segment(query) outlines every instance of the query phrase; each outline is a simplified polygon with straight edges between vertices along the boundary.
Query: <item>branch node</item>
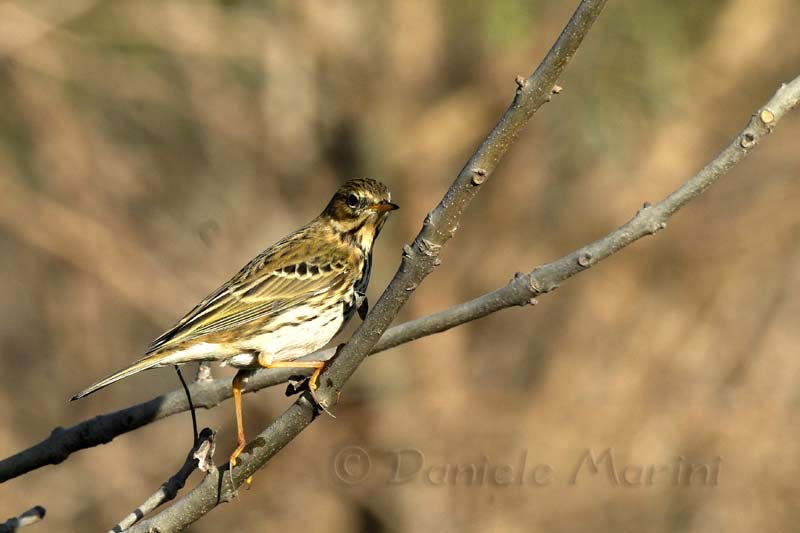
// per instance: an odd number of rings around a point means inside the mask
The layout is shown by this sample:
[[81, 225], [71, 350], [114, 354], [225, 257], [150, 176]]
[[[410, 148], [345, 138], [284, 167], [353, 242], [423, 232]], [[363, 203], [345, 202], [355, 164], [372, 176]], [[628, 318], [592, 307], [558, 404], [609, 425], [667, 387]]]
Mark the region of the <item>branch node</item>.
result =
[[524, 77], [520, 75], [518, 75], [515, 79], [515, 81], [518, 87], [518, 92], [522, 89], [523, 89], [527, 86], [528, 82], [527, 78]]
[[754, 146], [756, 142], [755, 135], [751, 132], [747, 131], [742, 134], [739, 145], [743, 148], [748, 149]]
[[557, 85], [554, 85], [550, 93], [556, 95], [561, 93], [563, 91], [563, 87], [559, 85], [555, 84]]
[[772, 125], [775, 119], [775, 115], [770, 109], [765, 108], [760, 112], [759, 117], [761, 121], [764, 125], [768, 126]]
[[440, 266], [442, 264], [442, 260], [438, 256], [433, 259], [433, 266], [436, 267]]
[[414, 291], [417, 287], [417, 284], [412, 282], [407, 286], [405, 287], [405, 291], [410, 292]]
[[580, 254], [577, 260], [578, 264], [584, 268], [588, 267], [592, 264], [593, 256], [590, 252], [587, 251]]
[[407, 244], [403, 246], [403, 254], [401, 254], [405, 257], [410, 258], [413, 256], [413, 250], [411, 246]]
[[648, 224], [644, 229], [648, 235], [654, 235], [659, 231], [665, 229], [667, 225], [666, 221], [654, 221]]
[[193, 453], [192, 457], [197, 460], [197, 468], [205, 474], [214, 468], [213, 457], [215, 450], [216, 442], [215, 440], [216, 432], [206, 427], [200, 435], [201, 443]]
[[423, 238], [419, 242], [419, 248], [422, 253], [429, 257], [433, 257], [438, 255], [441, 245], [435, 243], [427, 239]]
[[482, 168], [476, 168], [472, 169], [473, 175], [471, 181], [473, 185], [478, 186], [482, 184], [486, 181], [487, 175], [487, 171]]
[[649, 210], [652, 206], [652, 205], [649, 201], [645, 201], [640, 209], [638, 209], [636, 213], [634, 218], [641, 216], [642, 216], [645, 211]]
[[527, 275], [527, 281], [528, 289], [535, 295], [543, 294], [548, 293], [558, 288], [558, 282], [553, 282], [546, 286], [542, 285], [539, 279], [537, 279], [536, 274], [540, 267], [536, 267], [531, 273]]
[[204, 361], [199, 363], [195, 380], [197, 382], [205, 382], [212, 381], [213, 377], [211, 371], [211, 367], [210, 363]]

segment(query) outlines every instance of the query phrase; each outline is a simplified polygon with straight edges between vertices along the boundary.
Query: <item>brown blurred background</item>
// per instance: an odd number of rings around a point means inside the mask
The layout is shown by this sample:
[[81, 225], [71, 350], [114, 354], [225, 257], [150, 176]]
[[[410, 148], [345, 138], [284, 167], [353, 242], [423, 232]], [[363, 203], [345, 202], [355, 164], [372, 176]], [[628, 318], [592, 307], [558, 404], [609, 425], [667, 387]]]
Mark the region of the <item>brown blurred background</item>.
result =
[[[355, 175], [381, 177], [403, 209], [393, 216], [378, 244], [370, 298], [377, 299], [422, 220], [511, 99], [515, 76], [534, 69], [577, 3], [551, 0], [333, 2], [14, 0], [0, 3], [0, 426], [0, 456], [5, 457], [44, 438], [50, 430], [153, 397], [178, 386], [169, 368], [139, 375], [74, 404], [66, 401], [77, 390], [138, 357], [149, 342], [259, 251], [319, 213], [338, 183]], [[795, 112], [747, 160], [670, 222], [668, 230], [635, 245], [542, 298], [538, 306], [510, 310], [369, 359], [346, 389], [335, 420], [324, 415], [255, 478], [253, 489], [191, 526], [194, 532], [284, 530], [327, 531], [789, 531], [800, 518], [800, 358], [797, 350], [800, 277], [799, 113]], [[611, 1], [561, 81], [566, 90], [538, 113], [466, 216], [439, 269], [417, 290], [400, 319], [422, 316], [494, 289], [517, 272], [558, 257], [624, 223], [644, 201], [658, 200], [712, 158], [781, 83], [800, 74], [800, 4], [795, 0]], [[189, 413], [167, 419], [0, 486], [0, 518], [42, 503], [49, 512], [39, 531], [97, 531], [116, 524], [179, 467], [191, 442]], [[411, 483], [387, 484], [386, 450], [416, 448], [429, 466], [480, 463], [516, 465], [526, 451], [528, 465], [549, 464], [553, 481], [546, 487], [428, 482], [422, 471]], [[602, 473], [567, 483], [583, 451], [613, 448], [618, 467], [719, 462], [718, 483], [672, 486], [665, 475], [649, 486], [614, 487]], [[289, 404], [282, 387], [245, 398], [246, 428], [259, 431]], [[334, 457], [349, 444], [371, 453], [373, 469], [363, 482], [348, 486], [333, 473]], [[219, 430], [218, 462], [224, 460], [236, 441], [232, 404], [200, 412], [200, 423]]]

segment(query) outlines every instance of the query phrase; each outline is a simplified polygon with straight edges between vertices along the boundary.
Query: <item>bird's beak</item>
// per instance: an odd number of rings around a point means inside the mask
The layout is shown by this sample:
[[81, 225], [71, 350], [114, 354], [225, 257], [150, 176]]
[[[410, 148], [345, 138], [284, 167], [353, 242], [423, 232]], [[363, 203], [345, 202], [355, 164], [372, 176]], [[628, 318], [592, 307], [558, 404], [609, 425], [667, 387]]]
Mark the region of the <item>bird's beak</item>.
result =
[[380, 203], [368, 206], [367, 209], [373, 210], [377, 212], [386, 212], [395, 210], [400, 208], [399, 206], [393, 203], [386, 201], [381, 201]]

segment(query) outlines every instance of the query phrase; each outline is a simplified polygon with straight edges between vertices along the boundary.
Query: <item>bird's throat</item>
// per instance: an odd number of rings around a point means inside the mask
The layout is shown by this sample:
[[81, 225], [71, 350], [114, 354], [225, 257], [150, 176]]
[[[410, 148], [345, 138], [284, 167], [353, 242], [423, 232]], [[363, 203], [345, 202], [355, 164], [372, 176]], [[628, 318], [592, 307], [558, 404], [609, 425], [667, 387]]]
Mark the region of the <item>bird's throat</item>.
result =
[[366, 219], [359, 220], [352, 224], [343, 224], [339, 222], [332, 222], [332, 228], [342, 242], [348, 245], [360, 248], [365, 254], [369, 254], [377, 235], [378, 229], [372, 220]]

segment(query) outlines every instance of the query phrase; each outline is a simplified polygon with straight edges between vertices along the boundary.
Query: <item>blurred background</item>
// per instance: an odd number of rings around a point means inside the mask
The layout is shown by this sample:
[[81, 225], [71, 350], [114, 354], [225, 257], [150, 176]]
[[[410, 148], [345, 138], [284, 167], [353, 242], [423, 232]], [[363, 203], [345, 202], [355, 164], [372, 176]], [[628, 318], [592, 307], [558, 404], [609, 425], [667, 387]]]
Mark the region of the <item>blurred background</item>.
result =
[[[0, 3], [0, 388], [0, 456], [6, 457], [45, 438], [52, 429], [142, 401], [178, 387], [174, 372], [166, 369], [143, 373], [76, 403], [66, 403], [73, 393], [141, 355], [145, 346], [262, 249], [317, 215], [339, 183], [353, 176], [380, 177], [403, 208], [390, 219], [377, 246], [370, 295], [373, 303], [394, 272], [402, 251], [465, 161], [511, 101], [515, 76], [533, 71], [577, 4], [552, 0], [331, 2], [14, 0]], [[324, 415], [256, 476], [252, 489], [190, 527], [193, 532], [284, 530], [327, 531], [788, 531], [800, 520], [799, 330], [800, 204], [800, 114], [794, 113], [747, 160], [670, 221], [667, 231], [633, 245], [528, 307], [513, 309], [369, 359], [347, 386], [333, 419]], [[565, 90], [537, 114], [464, 218], [438, 268], [415, 293], [397, 321], [423, 316], [492, 290], [520, 272], [561, 256], [628, 220], [644, 201], [657, 201], [716, 155], [781, 83], [800, 74], [800, 4], [795, 0], [611, 1], [560, 81]], [[189, 414], [185, 412], [0, 485], [0, 519], [41, 503], [48, 511], [42, 531], [95, 531], [110, 528], [179, 468], [191, 443]], [[568, 481], [586, 449], [598, 454], [611, 448], [619, 470], [677, 463], [718, 465], [717, 481], [672, 484], [666, 474], [643, 486], [614, 486], [603, 472]], [[528, 473], [539, 463], [552, 468], [547, 486], [442, 481], [437, 472], [467, 464], [517, 465], [526, 453]], [[246, 427], [253, 436], [291, 403], [279, 387], [245, 397]], [[218, 429], [217, 463], [236, 445], [233, 406], [230, 402], [199, 414], [201, 425]], [[366, 450], [373, 468], [355, 484], [344, 483], [334, 467], [350, 445]], [[395, 449], [416, 449], [426, 467], [406, 483], [388, 484]]]

